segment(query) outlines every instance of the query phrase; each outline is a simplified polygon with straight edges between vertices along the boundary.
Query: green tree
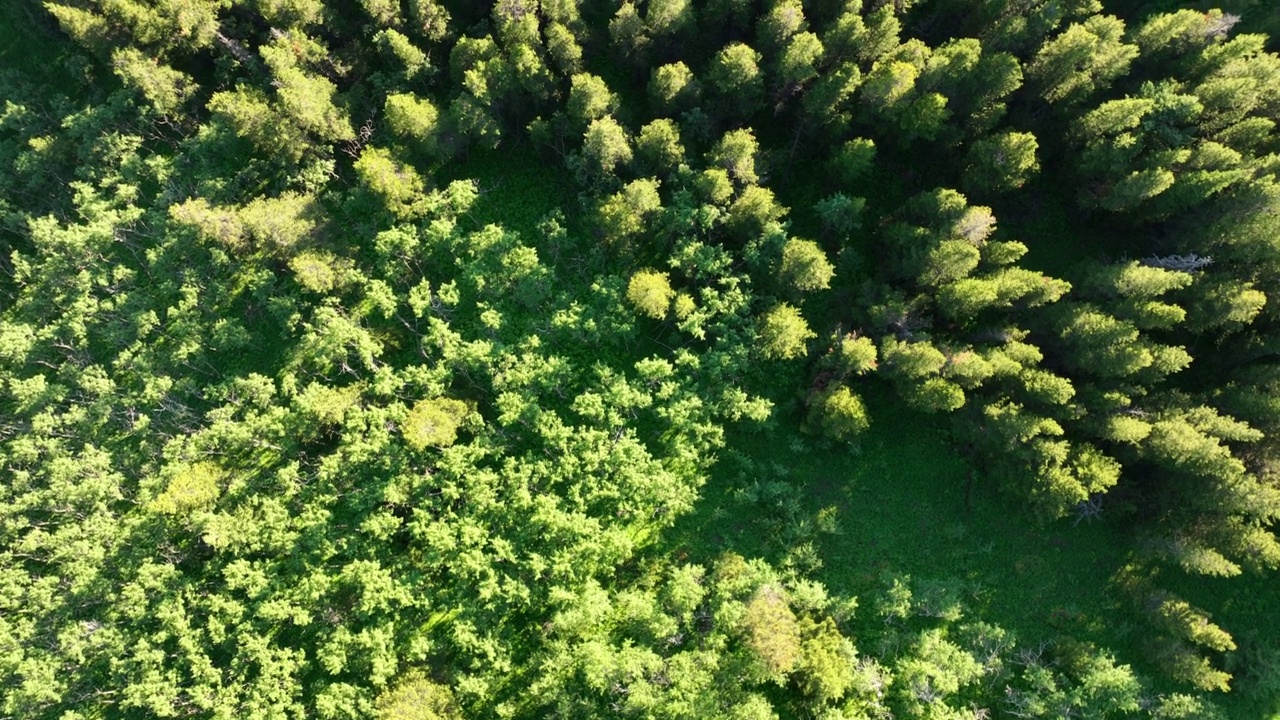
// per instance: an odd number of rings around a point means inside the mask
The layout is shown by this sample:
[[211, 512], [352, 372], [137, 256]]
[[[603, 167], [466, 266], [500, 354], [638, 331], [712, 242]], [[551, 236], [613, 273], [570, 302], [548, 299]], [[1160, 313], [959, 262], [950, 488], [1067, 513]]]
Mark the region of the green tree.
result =
[[592, 173], [607, 177], [613, 175], [619, 165], [630, 162], [633, 156], [633, 152], [630, 140], [626, 131], [612, 116], [605, 116], [591, 121], [584, 135], [583, 154]]
[[761, 352], [769, 359], [791, 359], [805, 354], [808, 341], [816, 336], [795, 307], [784, 303], [776, 306], [761, 317], [757, 331]]
[[378, 720], [457, 720], [463, 716], [449, 687], [433, 681], [419, 670], [405, 673], [375, 700], [375, 715]]
[[382, 202], [387, 210], [397, 218], [406, 219], [418, 216], [426, 207], [425, 181], [412, 167], [396, 159], [390, 150], [368, 146], [354, 164], [358, 177]]
[[616, 111], [618, 104], [617, 98], [600, 77], [586, 73], [579, 73], [572, 76], [568, 102], [566, 108], [569, 115], [580, 127], [585, 127], [591, 122], [607, 116]]
[[1040, 168], [1035, 154], [1039, 146], [1035, 136], [1030, 133], [1006, 132], [978, 140], [970, 148], [964, 173], [964, 185], [969, 192], [980, 194], [984, 192], [1001, 193], [1018, 189]]
[[388, 125], [394, 134], [428, 150], [435, 147], [439, 112], [430, 101], [409, 93], [388, 94], [384, 104], [384, 111]]
[[759, 66], [761, 55], [744, 43], [731, 43], [717, 52], [706, 75], [708, 81], [729, 113], [737, 117], [749, 117], [762, 104], [764, 92], [764, 78]]
[[827, 288], [834, 273], [833, 267], [820, 247], [813, 241], [796, 238], [791, 238], [783, 247], [779, 273], [783, 282], [801, 292], [805, 292]]
[[149, 58], [135, 48], [123, 48], [115, 51], [112, 57], [113, 70], [126, 84], [138, 90], [159, 113], [169, 115], [175, 114], [196, 90], [194, 80], [188, 75], [162, 64], [153, 58]]
[[674, 62], [654, 68], [647, 87], [649, 98], [656, 108], [667, 113], [671, 113], [687, 104], [697, 95], [697, 84], [692, 72], [684, 62]]
[[659, 118], [641, 127], [636, 143], [636, 150], [640, 157], [645, 160], [648, 166], [659, 172], [672, 172], [685, 160], [685, 150], [681, 142], [679, 127], [673, 120]]
[[823, 434], [836, 440], [843, 441], [854, 439], [868, 428], [870, 424], [866, 408], [861, 398], [844, 385], [838, 385], [814, 394], [809, 401], [808, 423], [812, 427], [820, 429]]
[[627, 299], [642, 313], [652, 318], [660, 320], [667, 316], [675, 293], [672, 289], [667, 274], [651, 270], [641, 270], [632, 275], [627, 288]]
[[762, 667], [764, 677], [782, 684], [801, 659], [801, 639], [799, 622], [789, 606], [785, 593], [781, 588], [774, 586], [761, 586], [743, 608], [741, 623], [744, 632], [746, 644]]
[[1072, 105], [1082, 102], [1098, 91], [1106, 88], [1117, 78], [1125, 74], [1139, 51], [1138, 47], [1123, 43], [1124, 23], [1116, 17], [1096, 15], [1080, 23], [1072, 24], [1061, 34], [1043, 45], [1026, 69], [1027, 77], [1045, 100], [1054, 104]]
[[416, 450], [422, 450], [428, 447], [444, 448], [453, 445], [457, 439], [458, 430], [471, 410], [466, 402], [450, 398], [421, 399], [409, 411], [404, 418], [401, 428], [405, 443]]
[[755, 185], [759, 179], [756, 170], [756, 156], [760, 147], [751, 129], [738, 129], [727, 132], [713, 147], [709, 156], [710, 162], [726, 170], [740, 185]]

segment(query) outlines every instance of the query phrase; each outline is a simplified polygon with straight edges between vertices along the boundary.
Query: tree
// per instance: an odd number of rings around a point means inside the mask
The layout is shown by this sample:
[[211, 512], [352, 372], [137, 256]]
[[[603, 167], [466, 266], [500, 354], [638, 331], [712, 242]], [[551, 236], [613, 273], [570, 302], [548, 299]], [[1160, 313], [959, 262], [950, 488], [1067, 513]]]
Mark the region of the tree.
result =
[[430, 101], [409, 93], [389, 94], [384, 103], [384, 112], [390, 129], [398, 136], [408, 140], [421, 147], [429, 149], [434, 148], [436, 143], [436, 131], [439, 114], [436, 108]]
[[762, 668], [763, 676], [781, 685], [800, 660], [801, 654], [800, 624], [789, 606], [783, 590], [775, 586], [761, 586], [744, 607], [741, 622], [745, 635], [745, 641]]
[[660, 117], [642, 127], [636, 142], [636, 151], [649, 166], [660, 172], [672, 172], [684, 161], [685, 150], [681, 142], [679, 127], [674, 121]]
[[420, 399], [409, 411], [404, 418], [401, 428], [405, 443], [415, 450], [422, 450], [429, 447], [446, 448], [456, 443], [458, 430], [471, 409], [466, 402], [451, 398]]
[[586, 73], [579, 73], [572, 76], [569, 97], [566, 109], [569, 115], [581, 128], [594, 121], [609, 115], [617, 109], [618, 100], [600, 77]]
[[386, 53], [394, 57], [406, 79], [412, 79], [424, 73], [430, 66], [427, 54], [415, 45], [410, 38], [394, 29], [388, 28], [377, 33], [374, 38], [375, 42], [384, 49]]
[[634, 274], [629, 282], [627, 290], [627, 299], [642, 313], [654, 319], [660, 320], [666, 317], [675, 293], [672, 289], [667, 275], [653, 270], [641, 270]]
[[862, 178], [869, 170], [875, 157], [876, 147], [874, 141], [864, 138], [855, 138], [844, 143], [831, 161], [836, 173], [847, 183], [852, 183]]
[[738, 129], [727, 132], [713, 147], [709, 157], [712, 163], [724, 169], [741, 185], [754, 185], [760, 180], [756, 172], [755, 162], [759, 147], [754, 135], [750, 129]]
[[842, 193], [836, 193], [821, 200], [815, 204], [814, 209], [822, 224], [824, 232], [829, 236], [839, 240], [843, 245], [851, 233], [861, 227], [861, 216], [866, 204], [865, 198], [854, 198]]
[[684, 106], [697, 95], [697, 84], [692, 72], [684, 62], [675, 62], [654, 68], [648, 85], [648, 94], [652, 103], [661, 111], [671, 113]]
[[764, 89], [764, 79], [758, 64], [761, 59], [760, 54], [743, 43], [731, 43], [720, 50], [713, 59], [707, 75], [711, 87], [717, 91], [721, 104], [735, 117], [748, 117], [762, 104]]
[[584, 136], [583, 154], [592, 172], [598, 175], [612, 176], [618, 165], [630, 162], [633, 156], [633, 152], [628, 135], [622, 126], [611, 116], [605, 116], [591, 121]]
[[642, 178], [631, 182], [609, 197], [598, 207], [597, 218], [606, 238], [624, 243], [644, 231], [646, 219], [661, 209], [661, 201], [658, 192], [660, 185], [655, 179]]
[[1018, 189], [1040, 168], [1035, 154], [1039, 146], [1035, 136], [1029, 133], [1005, 132], [976, 141], [970, 148], [964, 173], [964, 184], [968, 192], [980, 194], [984, 192], [1003, 193]]
[[870, 423], [865, 406], [861, 398], [844, 385], [838, 385], [814, 394], [809, 401], [808, 423], [812, 427], [819, 428], [824, 435], [839, 441], [852, 440], [868, 428]]
[[147, 57], [133, 47], [116, 50], [112, 57], [112, 63], [115, 73], [128, 85], [138, 90], [159, 113], [167, 115], [174, 114], [180, 107], [195, 91], [194, 80], [189, 76], [160, 63], [155, 59]]
[[791, 359], [803, 355], [807, 349], [807, 342], [816, 336], [802, 317], [798, 309], [785, 303], [781, 303], [763, 315], [757, 331], [762, 353], [769, 359]]
[[833, 267], [820, 247], [812, 241], [796, 238], [792, 238], [784, 245], [779, 273], [783, 282], [801, 292], [805, 292], [827, 288], [834, 273]]
[[419, 670], [412, 670], [401, 675], [393, 686], [386, 689], [374, 702], [376, 720], [457, 720], [463, 717], [449, 687], [435, 682]]
[[1043, 45], [1026, 69], [1027, 76], [1047, 102], [1066, 106], [1081, 103], [1096, 92], [1106, 88], [1118, 77], [1126, 73], [1132, 60], [1138, 55], [1138, 47], [1123, 43], [1124, 23], [1116, 17], [1098, 15], [1089, 18], [1082, 23], [1072, 24], [1061, 34]]
[[169, 515], [187, 515], [193, 511], [207, 509], [216, 501], [221, 494], [226, 474], [217, 466], [206, 462], [189, 465], [183, 465], [170, 469], [168, 481], [163, 492], [153, 498], [147, 507], [152, 511]]
[[412, 167], [396, 159], [390, 150], [368, 146], [354, 165], [357, 174], [368, 189], [374, 193], [393, 216], [400, 219], [406, 219], [418, 216], [426, 207], [425, 181]]

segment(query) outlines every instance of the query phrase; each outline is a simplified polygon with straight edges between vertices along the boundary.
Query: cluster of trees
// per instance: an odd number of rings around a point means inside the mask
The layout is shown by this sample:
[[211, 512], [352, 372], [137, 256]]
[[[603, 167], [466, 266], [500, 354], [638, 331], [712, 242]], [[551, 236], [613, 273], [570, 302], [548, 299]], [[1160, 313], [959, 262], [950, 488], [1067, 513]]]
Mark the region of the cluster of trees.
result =
[[[0, 718], [819, 717], [1219, 717], [1202, 692], [1229, 689], [1221, 658], [1234, 639], [1174, 591], [1176, 572], [1226, 577], [1280, 566], [1280, 444], [1280, 182], [1280, 59], [1224, 12], [1181, 10], [1123, 22], [1094, 1], [629, 0], [609, 7], [574, 1], [48, 0], [46, 21], [61, 29], [69, 87], [40, 86], [19, 72], [0, 73], [0, 232], [9, 248], [0, 267]], [[692, 508], [729, 427], [794, 422], [838, 452], [876, 421], [862, 390], [883, 383], [905, 407], [948, 419], [956, 447], [1014, 503], [1045, 522], [1107, 510], [1135, 527], [1132, 558], [1115, 587], [1150, 624], [1146, 658], [1182, 688], [1162, 694], [1109, 649], [1069, 640], [1043, 646], [971, 616], [962, 586], [894, 576], [858, 610], [803, 570], [727, 554], [703, 564], [661, 554], [663, 531]], [[467, 155], [527, 145], [578, 194], [528, 228], [476, 223], [477, 208], [505, 192], [456, 175]]]

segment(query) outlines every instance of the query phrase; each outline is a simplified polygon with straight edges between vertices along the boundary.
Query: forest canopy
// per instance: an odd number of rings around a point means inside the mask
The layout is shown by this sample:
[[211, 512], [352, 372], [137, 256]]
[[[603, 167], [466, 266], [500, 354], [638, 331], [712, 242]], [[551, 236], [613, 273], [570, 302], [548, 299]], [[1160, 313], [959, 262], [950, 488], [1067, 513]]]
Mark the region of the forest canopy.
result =
[[0, 9], [0, 511], [0, 720], [614, 718], [883, 719], [1280, 717], [1280, 538], [1280, 64], [1277, 10], [1262, 0], [1212, 5], [1171, 0], [496, 0], [13, 0]]

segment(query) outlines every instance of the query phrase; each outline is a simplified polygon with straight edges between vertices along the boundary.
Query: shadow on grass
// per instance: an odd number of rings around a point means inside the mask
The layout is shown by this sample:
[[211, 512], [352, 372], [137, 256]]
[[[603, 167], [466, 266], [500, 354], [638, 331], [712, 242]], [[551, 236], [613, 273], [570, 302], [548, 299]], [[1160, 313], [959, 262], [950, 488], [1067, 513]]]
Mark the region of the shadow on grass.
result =
[[[1123, 538], [1102, 519], [1092, 522], [1063, 521], [1040, 527], [983, 482], [981, 468], [972, 468], [952, 450], [947, 435], [932, 418], [900, 407], [886, 387], [863, 388], [874, 424], [857, 446], [833, 447], [801, 432], [784, 417], [772, 431], [730, 431], [728, 445], [703, 492], [699, 505], [667, 534], [666, 552], [702, 562], [729, 551], [806, 571], [836, 595], [875, 597], [888, 574], [957, 582], [967, 589], [970, 617], [999, 624], [1029, 642], [1067, 636], [1113, 648], [1125, 662], [1140, 663], [1136, 653], [1125, 652], [1135, 626], [1121, 602], [1108, 591], [1111, 577], [1123, 565], [1126, 555]], [[975, 483], [967, 494], [971, 470]]]

